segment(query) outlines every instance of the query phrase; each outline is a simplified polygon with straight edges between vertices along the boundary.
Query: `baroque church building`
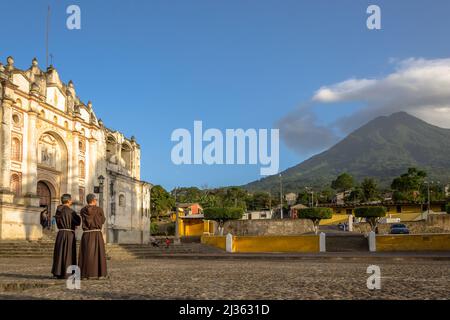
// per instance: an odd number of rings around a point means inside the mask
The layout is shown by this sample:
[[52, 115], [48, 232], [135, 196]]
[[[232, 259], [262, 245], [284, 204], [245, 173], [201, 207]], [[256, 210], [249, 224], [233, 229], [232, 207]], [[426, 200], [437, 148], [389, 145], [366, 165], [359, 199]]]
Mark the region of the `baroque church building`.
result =
[[108, 129], [96, 116], [91, 101], [86, 104], [79, 99], [72, 81], [65, 84], [61, 81], [57, 71], [52, 65], [42, 72], [35, 58], [28, 70], [21, 70], [15, 67], [13, 57], [8, 57], [5, 65], [0, 62], [0, 104], [1, 108], [0, 151], [1, 156], [0, 169], [0, 240], [39, 240], [44, 235], [40, 221], [41, 212], [47, 209], [50, 216], [53, 216], [62, 194], [71, 193], [77, 213], [85, 204], [85, 196], [89, 193], [97, 193], [99, 204], [104, 208], [106, 219], [103, 232], [107, 243], [145, 243], [149, 242], [150, 218], [150, 196], [151, 184], [140, 180], [140, 147], [134, 137], [126, 138], [122, 133]]

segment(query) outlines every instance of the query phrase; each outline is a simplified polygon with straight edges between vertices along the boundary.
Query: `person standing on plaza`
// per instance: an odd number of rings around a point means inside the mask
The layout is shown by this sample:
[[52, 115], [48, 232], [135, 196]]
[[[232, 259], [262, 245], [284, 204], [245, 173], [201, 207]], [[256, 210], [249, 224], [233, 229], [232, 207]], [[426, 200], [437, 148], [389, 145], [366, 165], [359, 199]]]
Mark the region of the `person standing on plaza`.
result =
[[84, 232], [81, 240], [79, 258], [79, 265], [82, 279], [97, 278], [102, 278], [107, 276], [107, 270], [105, 246], [101, 229], [106, 219], [102, 208], [97, 206], [97, 200], [95, 194], [90, 194], [86, 197], [88, 205], [83, 208], [80, 213], [82, 221], [82, 227]]
[[42, 224], [43, 229], [47, 229], [48, 223], [48, 211], [47, 206], [41, 213], [40, 220], [41, 226]]
[[72, 203], [71, 194], [64, 194], [61, 198], [62, 205], [58, 206], [54, 219], [59, 230], [56, 237], [53, 258], [52, 274], [59, 279], [63, 279], [68, 277], [67, 270], [69, 266], [77, 264], [76, 257], [76, 245], [75, 228], [80, 225], [81, 219], [75, 211], [71, 209]]

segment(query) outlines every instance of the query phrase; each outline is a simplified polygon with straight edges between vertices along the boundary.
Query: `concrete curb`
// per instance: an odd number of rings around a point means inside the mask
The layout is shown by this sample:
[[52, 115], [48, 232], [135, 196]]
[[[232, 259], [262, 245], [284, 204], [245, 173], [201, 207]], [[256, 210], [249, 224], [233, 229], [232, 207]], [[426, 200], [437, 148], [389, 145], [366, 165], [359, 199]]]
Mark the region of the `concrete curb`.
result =
[[[355, 255], [341, 254], [343, 255], [335, 254], [298, 255], [280, 254], [235, 254], [158, 254], [141, 257], [131, 258], [136, 260], [157, 259], [177, 259], [182, 260], [187, 259], [210, 260], [252, 260], [277, 261], [289, 260], [298, 261], [347, 262], [351, 261], [358, 262], [376, 261], [389, 262], [416, 261], [450, 261], [450, 254], [442, 254], [444, 255], [434, 254], [413, 255], [411, 254], [397, 255], [375, 254], [362, 255], [360, 254]], [[113, 258], [109, 261], [130, 260], [126, 258], [122, 259]]]

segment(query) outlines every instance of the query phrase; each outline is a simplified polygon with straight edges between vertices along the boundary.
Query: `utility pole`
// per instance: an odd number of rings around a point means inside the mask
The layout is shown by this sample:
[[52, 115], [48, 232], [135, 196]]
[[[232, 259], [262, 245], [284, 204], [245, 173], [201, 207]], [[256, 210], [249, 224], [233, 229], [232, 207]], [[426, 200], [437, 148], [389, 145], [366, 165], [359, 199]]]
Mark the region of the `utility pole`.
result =
[[178, 210], [177, 199], [178, 187], [176, 187], [175, 190], [175, 207], [176, 213], [175, 230], [175, 236], [174, 243], [175, 245], [179, 245], [180, 244], [179, 227], [179, 214]]
[[[429, 216], [430, 212], [431, 201], [430, 197], [431, 193], [430, 188], [430, 183], [428, 180], [427, 184], [428, 198], [428, 209], [427, 211]], [[432, 181], [431, 183], [433, 183]]]
[[281, 174], [279, 175], [280, 179], [280, 205], [281, 219], [285, 218], [283, 216], [283, 198], [282, 181], [282, 176]]

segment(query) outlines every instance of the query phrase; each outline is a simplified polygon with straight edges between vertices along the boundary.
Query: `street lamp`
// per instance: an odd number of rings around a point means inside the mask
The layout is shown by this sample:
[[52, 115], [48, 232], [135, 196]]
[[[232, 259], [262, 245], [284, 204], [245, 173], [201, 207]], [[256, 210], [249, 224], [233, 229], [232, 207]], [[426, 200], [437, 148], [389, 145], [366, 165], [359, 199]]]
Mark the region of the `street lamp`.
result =
[[280, 182], [280, 207], [281, 219], [285, 218], [283, 216], [283, 195], [282, 180], [282, 176], [283, 175], [279, 174]]
[[306, 190], [308, 194], [311, 194], [310, 205], [310, 207], [314, 207], [314, 190], [310, 187], [305, 187], [305, 191]]
[[100, 207], [103, 208], [103, 190], [105, 179], [103, 175], [101, 175], [98, 177], [99, 187], [99, 197]]

